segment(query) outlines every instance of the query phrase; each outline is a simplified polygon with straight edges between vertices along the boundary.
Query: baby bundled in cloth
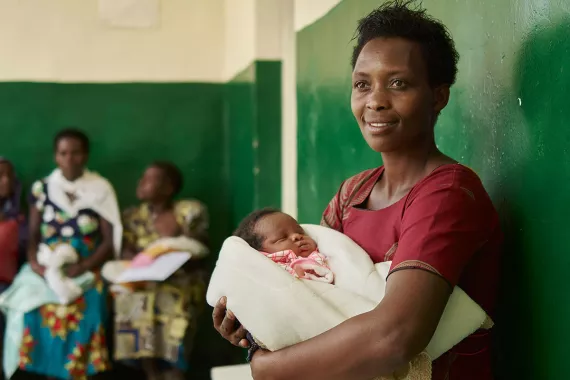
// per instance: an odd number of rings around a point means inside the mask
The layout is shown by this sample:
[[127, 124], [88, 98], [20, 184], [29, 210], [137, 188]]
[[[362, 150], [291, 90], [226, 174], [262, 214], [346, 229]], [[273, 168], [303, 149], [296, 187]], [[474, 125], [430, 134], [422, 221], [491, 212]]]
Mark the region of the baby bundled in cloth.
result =
[[319, 252], [316, 242], [308, 236], [296, 220], [290, 216], [275, 209], [268, 208], [255, 211], [246, 217], [239, 225], [234, 235], [241, 238], [252, 247], [276, 263], [297, 278], [307, 279], [331, 284], [334, 283], [334, 274], [328, 266], [326, 256]]
[[[342, 233], [326, 227], [308, 224], [302, 226], [292, 217], [277, 210], [263, 209], [252, 213], [243, 220], [234, 234], [224, 242], [211, 278], [207, 294], [208, 305], [214, 306], [222, 296], [227, 298], [227, 309], [234, 313], [237, 322], [249, 331], [246, 337], [250, 344], [248, 361], [258, 348], [276, 351], [315, 337], [351, 318], [374, 309], [385, 297], [387, 281], [392, 263], [388, 261], [374, 264], [369, 256], [358, 244]], [[493, 323], [484, 310], [459, 288], [455, 286], [431, 340], [425, 349], [399, 370], [378, 380], [428, 380], [432, 378], [432, 362], [479, 329], [486, 330], [492, 328]], [[282, 272], [274, 263], [287, 270], [292, 276]], [[317, 244], [325, 254], [320, 253]]]

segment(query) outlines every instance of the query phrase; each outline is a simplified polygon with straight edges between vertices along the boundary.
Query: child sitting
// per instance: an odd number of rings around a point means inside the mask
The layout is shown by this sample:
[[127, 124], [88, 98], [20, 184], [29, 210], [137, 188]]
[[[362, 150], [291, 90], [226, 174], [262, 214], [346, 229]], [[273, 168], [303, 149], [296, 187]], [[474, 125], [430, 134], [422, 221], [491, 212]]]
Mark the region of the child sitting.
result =
[[247, 216], [239, 225], [234, 235], [241, 238], [254, 248], [279, 265], [293, 275], [299, 278], [313, 280], [333, 284], [334, 276], [327, 264], [325, 256], [319, 252], [316, 242], [308, 236], [296, 220], [290, 216], [275, 209], [263, 209], [254, 212]]

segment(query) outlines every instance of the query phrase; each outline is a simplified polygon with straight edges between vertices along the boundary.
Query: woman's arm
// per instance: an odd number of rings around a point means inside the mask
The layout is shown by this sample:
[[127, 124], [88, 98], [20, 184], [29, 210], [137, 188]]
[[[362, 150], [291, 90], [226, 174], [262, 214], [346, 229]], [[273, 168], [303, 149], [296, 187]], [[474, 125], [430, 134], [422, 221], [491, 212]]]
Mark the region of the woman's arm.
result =
[[41, 219], [41, 214], [39, 210], [32, 204], [29, 211], [29, 237], [27, 251], [27, 256], [28, 262], [31, 267], [33, 271], [42, 276], [44, 275], [45, 268], [37, 262], [37, 253], [38, 247], [41, 237], [40, 229]]
[[76, 277], [85, 272], [100, 268], [111, 256], [113, 251], [113, 229], [111, 224], [103, 218], [99, 219], [102, 238], [102, 241], [92, 255], [82, 260], [75, 266], [71, 266], [67, 274], [72, 277]]
[[205, 205], [197, 201], [180, 202], [186, 206], [186, 208], [182, 208], [185, 214], [186, 225], [182, 226], [184, 236], [195, 239], [208, 246], [209, 244], [209, 235], [208, 231], [209, 227], [209, 219], [208, 210]]
[[124, 260], [132, 260], [136, 255], [138, 253], [134, 244], [128, 239], [124, 237], [123, 236], [122, 247], [121, 258]]
[[385, 297], [378, 307], [372, 311], [350, 319], [325, 333], [307, 341], [273, 353], [263, 352], [255, 354], [252, 363], [252, 373], [255, 380], [291, 380], [295, 379], [328, 380], [369, 380], [377, 376], [389, 375], [408, 363], [411, 359], [425, 349], [434, 333], [451, 292], [449, 284], [442, 278], [432, 273], [421, 270], [403, 270], [394, 273], [390, 276]]
[[336, 380], [361, 379], [368, 380], [376, 376], [389, 375], [427, 347], [442, 315], [453, 286], [457, 284], [465, 267], [490, 237], [497, 219], [495, 211], [479, 179], [471, 172], [465, 169], [446, 170], [425, 180], [414, 195], [403, 216], [397, 250], [392, 261], [392, 271], [387, 282], [386, 295], [380, 304], [371, 312], [358, 316], [315, 338], [272, 354], [263, 353], [252, 362], [252, 369], [256, 380], [300, 378]]

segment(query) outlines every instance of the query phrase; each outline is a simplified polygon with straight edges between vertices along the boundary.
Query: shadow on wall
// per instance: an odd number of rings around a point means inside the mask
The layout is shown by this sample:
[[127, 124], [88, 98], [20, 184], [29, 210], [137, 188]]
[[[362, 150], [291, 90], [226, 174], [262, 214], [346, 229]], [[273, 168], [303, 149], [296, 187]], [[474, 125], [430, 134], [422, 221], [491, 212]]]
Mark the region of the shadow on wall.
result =
[[[525, 122], [517, 130], [527, 135], [525, 159], [509, 169], [503, 191], [507, 201], [500, 210], [505, 223], [506, 245], [503, 269], [503, 283], [497, 343], [497, 371], [500, 379], [562, 379], [568, 376], [567, 353], [570, 336], [570, 294], [568, 287], [570, 260], [570, 158], [570, 69], [567, 65], [570, 55], [570, 17], [534, 27], [519, 50], [519, 56], [515, 67], [513, 87]], [[507, 139], [518, 137], [507, 135]]]

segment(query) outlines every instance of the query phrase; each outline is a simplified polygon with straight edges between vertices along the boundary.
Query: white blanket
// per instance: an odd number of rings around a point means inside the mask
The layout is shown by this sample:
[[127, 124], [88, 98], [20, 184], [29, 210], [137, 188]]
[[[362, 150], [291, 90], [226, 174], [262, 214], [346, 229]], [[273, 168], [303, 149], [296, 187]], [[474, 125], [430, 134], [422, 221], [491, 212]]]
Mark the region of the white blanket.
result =
[[45, 244], [40, 244], [38, 249], [37, 256], [38, 263], [45, 267], [44, 277], [48, 285], [56, 295], [60, 304], [67, 305], [74, 301], [82, 295], [83, 290], [73, 279], [66, 276], [63, 270], [65, 265], [75, 263], [79, 260], [79, 256], [73, 247], [68, 244], [59, 244], [53, 250]]
[[[237, 237], [230, 237], [224, 242], [207, 293], [207, 301], [212, 307], [224, 295], [228, 300], [228, 307], [255, 338], [269, 350], [275, 351], [319, 335], [353, 316], [367, 312], [377, 306], [384, 296], [390, 263], [373, 264], [367, 253], [348, 237], [332, 229], [314, 225], [303, 225], [304, 230], [317, 242], [320, 251], [328, 257], [328, 263], [335, 275], [335, 285], [314, 281], [297, 279]], [[453, 292], [434, 336], [425, 351], [430, 360], [434, 360], [480, 328], [490, 328], [492, 323], [483, 310], [457, 286]], [[407, 378], [427, 378], [420, 376], [408, 376]]]

